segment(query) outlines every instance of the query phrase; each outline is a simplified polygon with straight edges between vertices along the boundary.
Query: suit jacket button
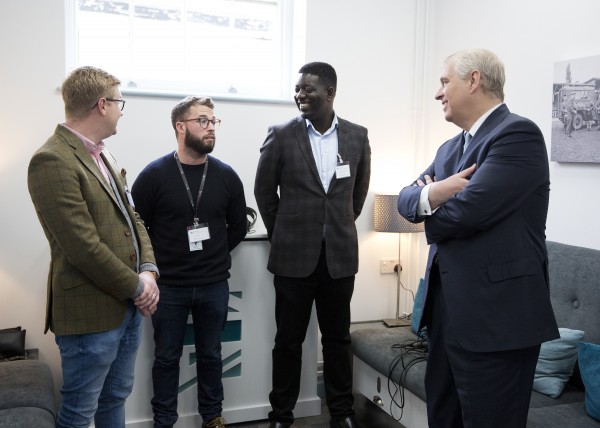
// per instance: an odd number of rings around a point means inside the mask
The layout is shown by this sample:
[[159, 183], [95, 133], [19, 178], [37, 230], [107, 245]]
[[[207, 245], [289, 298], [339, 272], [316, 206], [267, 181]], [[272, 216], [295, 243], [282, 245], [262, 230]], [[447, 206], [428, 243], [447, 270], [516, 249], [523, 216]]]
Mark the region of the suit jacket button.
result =
[[130, 260], [133, 261], [136, 259], [136, 255], [135, 253], [131, 253], [130, 256]]
[[124, 233], [125, 235], [126, 236], [130, 236], [131, 234], [130, 230], [128, 228], [127, 231], [126, 229]]

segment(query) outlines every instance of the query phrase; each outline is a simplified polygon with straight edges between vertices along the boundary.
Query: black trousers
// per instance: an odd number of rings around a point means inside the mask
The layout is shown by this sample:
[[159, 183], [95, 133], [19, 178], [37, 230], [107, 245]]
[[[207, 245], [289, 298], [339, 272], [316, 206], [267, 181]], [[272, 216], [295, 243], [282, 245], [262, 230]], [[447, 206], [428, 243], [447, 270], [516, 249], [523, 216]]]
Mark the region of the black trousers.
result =
[[424, 315], [427, 326], [429, 353], [426, 371], [425, 381], [429, 427], [436, 428], [525, 428], [535, 370], [540, 349], [539, 345], [529, 348], [497, 352], [472, 352], [462, 348], [452, 327], [452, 322], [446, 310], [438, 268], [434, 265], [431, 272], [427, 301]]
[[[274, 281], [276, 296], [275, 313], [277, 330], [273, 352], [272, 390], [269, 396], [272, 410], [269, 414], [270, 421], [294, 422], [293, 410], [299, 395], [302, 359], [302, 344], [305, 338], [312, 311], [313, 302], [315, 303], [319, 326], [321, 332], [324, 363], [324, 381], [327, 404], [332, 418], [339, 418], [353, 415], [352, 370], [352, 361], [350, 328], [350, 303], [354, 287], [354, 276], [338, 279], [331, 278], [327, 269], [324, 246], [316, 270], [307, 278], [295, 278], [275, 276]], [[306, 358], [316, 358], [315, 354]]]

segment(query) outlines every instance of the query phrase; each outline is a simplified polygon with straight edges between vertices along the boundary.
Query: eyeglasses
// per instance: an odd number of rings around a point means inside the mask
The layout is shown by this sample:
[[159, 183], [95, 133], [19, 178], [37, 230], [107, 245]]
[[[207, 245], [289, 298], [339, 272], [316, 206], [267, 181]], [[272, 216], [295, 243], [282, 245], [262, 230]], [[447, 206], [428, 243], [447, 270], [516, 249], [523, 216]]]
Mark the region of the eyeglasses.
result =
[[[104, 98], [105, 100], [115, 102], [121, 103], [121, 107], [120, 110], [123, 111], [126, 102], [124, 99], [120, 99]], [[100, 98], [94, 105], [91, 109], [94, 109], [99, 103], [102, 98]]]
[[205, 129], [207, 128], [209, 123], [212, 123], [214, 128], [218, 129], [221, 123], [221, 120], [216, 118], [210, 119], [209, 119], [205, 117], [197, 117], [199, 118], [195, 118], [183, 120], [179, 121], [182, 122], [187, 122], [194, 121], [198, 123], [201, 128]]
[[116, 102], [121, 103], [121, 111], [123, 111], [126, 101], [124, 99], [120, 99], [104, 98], [108, 101]]

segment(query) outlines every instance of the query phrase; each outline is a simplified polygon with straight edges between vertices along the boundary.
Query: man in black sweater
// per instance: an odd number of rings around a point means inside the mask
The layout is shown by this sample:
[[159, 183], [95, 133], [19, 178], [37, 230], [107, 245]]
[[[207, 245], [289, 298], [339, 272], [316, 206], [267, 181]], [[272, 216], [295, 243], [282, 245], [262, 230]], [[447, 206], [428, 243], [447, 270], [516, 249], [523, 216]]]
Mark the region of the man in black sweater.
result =
[[204, 420], [202, 427], [219, 428], [226, 427], [221, 415], [223, 398], [221, 344], [220, 338], [227, 319], [229, 290], [228, 281], [231, 264], [230, 252], [241, 242], [246, 233], [246, 204], [242, 181], [231, 167], [208, 154], [212, 152], [215, 142], [215, 132], [221, 121], [214, 116], [214, 104], [210, 98], [187, 97], [178, 103], [172, 111], [171, 118], [178, 144], [177, 150], [152, 162], [142, 171], [132, 187], [132, 195], [138, 212], [147, 227], [161, 274], [158, 285], [161, 293], [160, 303], [152, 319], [154, 329], [155, 357], [152, 371], [154, 394], [152, 401], [155, 428], [173, 426], [177, 420], [177, 401], [179, 382], [179, 365], [182, 354], [188, 314], [192, 314], [197, 362], [198, 410]]

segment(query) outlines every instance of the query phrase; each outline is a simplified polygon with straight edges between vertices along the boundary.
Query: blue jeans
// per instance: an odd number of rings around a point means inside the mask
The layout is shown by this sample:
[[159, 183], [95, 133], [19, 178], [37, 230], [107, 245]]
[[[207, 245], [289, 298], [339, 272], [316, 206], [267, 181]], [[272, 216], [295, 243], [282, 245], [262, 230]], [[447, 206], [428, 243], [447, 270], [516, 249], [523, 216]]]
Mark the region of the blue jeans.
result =
[[56, 336], [55, 340], [60, 350], [63, 376], [62, 401], [57, 420], [56, 428], [68, 428], [89, 427], [93, 418], [96, 428], [118, 428], [125, 427], [125, 401], [131, 392], [134, 379], [134, 368], [137, 351], [141, 340], [141, 315], [130, 300], [123, 322], [118, 328], [109, 331], [87, 334]]
[[216, 283], [193, 287], [178, 287], [160, 286], [160, 299], [157, 310], [152, 317], [152, 323], [154, 328], [155, 356], [152, 372], [154, 395], [152, 399], [152, 406], [154, 414], [154, 428], [172, 427], [178, 419], [177, 411], [180, 365], [188, 317], [191, 310], [192, 315], [196, 358], [198, 412], [205, 421], [221, 415], [223, 396], [221, 342], [221, 335], [227, 320], [229, 289], [227, 280]]

